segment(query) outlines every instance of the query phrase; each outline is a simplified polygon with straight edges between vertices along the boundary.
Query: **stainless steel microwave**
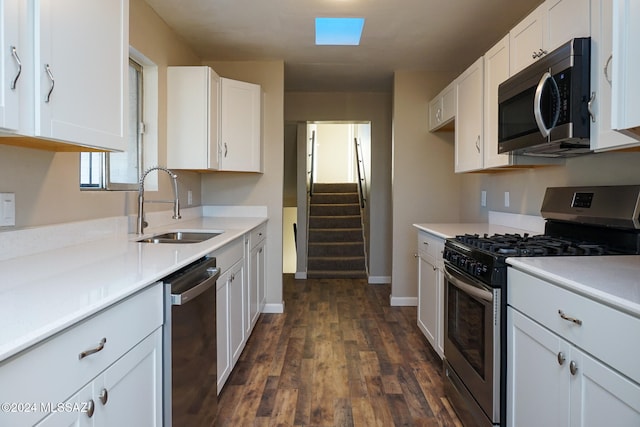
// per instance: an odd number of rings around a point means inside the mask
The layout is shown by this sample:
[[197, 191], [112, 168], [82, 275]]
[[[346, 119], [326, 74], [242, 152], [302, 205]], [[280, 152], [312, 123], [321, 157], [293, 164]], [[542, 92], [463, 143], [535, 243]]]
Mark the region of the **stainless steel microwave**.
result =
[[564, 157], [590, 152], [590, 38], [575, 38], [540, 59], [501, 84], [498, 90], [498, 152], [551, 157]]

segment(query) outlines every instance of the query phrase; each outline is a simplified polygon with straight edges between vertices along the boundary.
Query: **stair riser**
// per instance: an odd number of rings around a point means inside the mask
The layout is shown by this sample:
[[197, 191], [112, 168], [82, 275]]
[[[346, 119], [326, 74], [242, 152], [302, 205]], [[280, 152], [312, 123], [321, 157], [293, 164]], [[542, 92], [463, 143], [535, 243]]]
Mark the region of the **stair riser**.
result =
[[310, 204], [336, 204], [359, 203], [358, 193], [314, 193], [310, 200]]
[[311, 216], [309, 219], [309, 228], [357, 228], [361, 227], [361, 220], [359, 216], [341, 216], [325, 217]]
[[309, 229], [309, 243], [318, 242], [362, 242], [363, 240], [362, 231], [358, 229], [356, 230], [313, 230]]
[[313, 187], [313, 192], [316, 193], [328, 192], [332, 193], [341, 192], [356, 192], [358, 191], [356, 183], [316, 183]]
[[331, 216], [336, 215], [340, 216], [351, 215], [360, 215], [360, 208], [358, 204], [348, 204], [346, 205], [310, 205], [309, 209], [310, 215], [315, 216]]
[[364, 257], [360, 257], [355, 259], [351, 258], [341, 258], [337, 259], [333, 258], [308, 258], [308, 270], [319, 270], [342, 271], [350, 270], [351, 271], [365, 271], [365, 266]]
[[308, 257], [314, 257], [327, 256], [331, 257], [344, 256], [364, 256], [364, 249], [362, 243], [355, 244], [325, 244], [321, 245], [315, 244], [310, 244], [308, 248]]

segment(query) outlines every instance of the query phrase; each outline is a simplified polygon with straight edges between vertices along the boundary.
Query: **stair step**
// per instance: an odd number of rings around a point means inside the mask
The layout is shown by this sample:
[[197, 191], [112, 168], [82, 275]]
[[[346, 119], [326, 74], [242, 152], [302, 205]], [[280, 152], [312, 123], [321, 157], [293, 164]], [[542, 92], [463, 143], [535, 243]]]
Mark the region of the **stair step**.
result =
[[313, 193], [330, 192], [357, 192], [357, 183], [315, 183], [313, 186]]
[[320, 229], [313, 229], [309, 228], [309, 235], [308, 239], [309, 243], [318, 242], [363, 242], [362, 228]]
[[364, 256], [358, 256], [354, 257], [309, 257], [307, 265], [308, 270], [324, 270], [333, 271], [356, 270], [365, 270], [365, 263]]
[[360, 215], [345, 215], [323, 216], [315, 216], [309, 215], [309, 228], [356, 228], [361, 227], [361, 219]]
[[364, 246], [362, 242], [317, 242], [315, 243], [309, 243], [308, 248], [308, 257], [329, 256], [364, 256]]
[[352, 203], [359, 204], [359, 199], [357, 191], [356, 193], [313, 193], [310, 199], [310, 204], [343, 204]]
[[341, 216], [350, 215], [360, 215], [360, 205], [356, 203], [354, 204], [317, 204], [309, 206], [309, 214], [312, 216], [328, 216], [337, 215]]

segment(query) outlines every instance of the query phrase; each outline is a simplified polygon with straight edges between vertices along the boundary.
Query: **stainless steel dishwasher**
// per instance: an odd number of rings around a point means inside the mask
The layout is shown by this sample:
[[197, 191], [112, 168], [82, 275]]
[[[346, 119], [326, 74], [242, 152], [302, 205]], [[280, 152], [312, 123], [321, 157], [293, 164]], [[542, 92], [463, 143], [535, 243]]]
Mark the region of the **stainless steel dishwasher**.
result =
[[205, 257], [185, 267], [163, 279], [165, 292], [165, 321], [163, 351], [163, 370], [164, 376], [163, 391], [163, 414], [165, 426], [208, 426], [213, 424], [217, 411], [217, 362], [216, 329], [216, 281], [221, 271], [216, 266], [216, 259], [212, 257]]

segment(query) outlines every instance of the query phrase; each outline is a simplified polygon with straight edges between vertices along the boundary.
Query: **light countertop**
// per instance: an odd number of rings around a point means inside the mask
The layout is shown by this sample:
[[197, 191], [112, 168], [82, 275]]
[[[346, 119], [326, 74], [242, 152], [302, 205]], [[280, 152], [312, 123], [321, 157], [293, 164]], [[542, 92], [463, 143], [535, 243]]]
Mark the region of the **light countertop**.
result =
[[[180, 222], [178, 226], [150, 229], [142, 236], [122, 233], [112, 237], [65, 247], [36, 254], [0, 261], [0, 361], [5, 359], [158, 281], [169, 274], [236, 239], [267, 220], [266, 218], [237, 218], [204, 217]], [[152, 244], [135, 242], [139, 238], [172, 229], [189, 230], [224, 230], [222, 234], [204, 242], [191, 244]]]
[[619, 256], [593, 256], [573, 257], [569, 256], [547, 257], [515, 257], [507, 259], [507, 263], [513, 267], [552, 283], [623, 311], [640, 318], [640, 255], [621, 255]]
[[486, 233], [490, 235], [495, 234], [522, 234], [526, 233], [531, 234], [540, 234], [533, 231], [493, 224], [485, 223], [420, 223], [418, 224], [413, 224], [416, 228], [444, 239], [454, 237], [457, 235], [470, 234], [477, 234], [482, 235]]

